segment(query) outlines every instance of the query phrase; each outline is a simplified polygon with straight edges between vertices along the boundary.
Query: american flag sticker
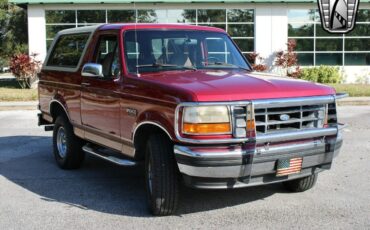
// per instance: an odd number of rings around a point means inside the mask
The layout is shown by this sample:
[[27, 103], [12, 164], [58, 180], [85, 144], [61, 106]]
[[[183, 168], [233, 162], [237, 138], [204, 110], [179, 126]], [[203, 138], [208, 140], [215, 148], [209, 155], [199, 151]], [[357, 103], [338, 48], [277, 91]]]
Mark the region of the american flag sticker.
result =
[[289, 159], [282, 159], [277, 161], [277, 171], [276, 176], [283, 176], [298, 173], [301, 171], [302, 165], [302, 158], [293, 158]]

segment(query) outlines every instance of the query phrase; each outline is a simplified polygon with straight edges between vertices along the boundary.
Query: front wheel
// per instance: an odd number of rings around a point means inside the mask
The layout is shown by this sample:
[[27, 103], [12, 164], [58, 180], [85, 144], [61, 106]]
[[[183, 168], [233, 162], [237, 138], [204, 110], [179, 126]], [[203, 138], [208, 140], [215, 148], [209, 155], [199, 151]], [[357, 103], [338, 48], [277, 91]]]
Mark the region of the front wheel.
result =
[[178, 171], [176, 166], [176, 162], [174, 158], [173, 146], [169, 139], [165, 136], [160, 134], [155, 134], [149, 137], [146, 151], [145, 164], [145, 173], [146, 187], [149, 209], [154, 215], [161, 216], [173, 214], [176, 210], [178, 198]]
[[82, 165], [84, 158], [84, 153], [82, 150], [82, 145], [83, 143], [81, 139], [74, 135], [72, 126], [68, 120], [65, 116], [59, 116], [56, 120], [54, 125], [53, 134], [53, 150], [56, 161], [59, 167], [66, 169], [74, 169], [78, 168]]
[[313, 174], [313, 175], [306, 177], [293, 180], [289, 181], [283, 182], [283, 184], [289, 191], [296, 192], [303, 192], [312, 188], [316, 183], [318, 176], [317, 174]]

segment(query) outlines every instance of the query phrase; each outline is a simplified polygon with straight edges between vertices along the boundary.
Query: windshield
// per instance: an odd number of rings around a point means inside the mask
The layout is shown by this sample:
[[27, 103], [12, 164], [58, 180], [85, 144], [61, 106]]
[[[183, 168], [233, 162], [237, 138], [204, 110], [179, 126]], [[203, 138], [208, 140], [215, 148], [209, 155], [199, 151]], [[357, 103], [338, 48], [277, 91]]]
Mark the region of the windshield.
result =
[[151, 72], [167, 70], [210, 69], [241, 69], [250, 70], [248, 63], [227, 35], [222, 33], [201, 31], [191, 31], [169, 30], [164, 31], [154, 30], [141, 30], [137, 31], [129, 31], [125, 32], [124, 41], [126, 63], [128, 68], [129, 72]]

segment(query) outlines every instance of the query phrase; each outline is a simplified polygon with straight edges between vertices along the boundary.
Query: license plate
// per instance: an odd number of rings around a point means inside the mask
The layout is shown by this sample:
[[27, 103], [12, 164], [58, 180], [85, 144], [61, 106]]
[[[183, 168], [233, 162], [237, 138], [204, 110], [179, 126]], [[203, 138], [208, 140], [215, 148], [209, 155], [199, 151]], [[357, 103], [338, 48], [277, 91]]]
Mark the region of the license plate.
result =
[[277, 161], [277, 169], [276, 176], [284, 176], [292, 174], [300, 173], [302, 168], [302, 163], [303, 159], [301, 158], [293, 158], [289, 159], [281, 159]]

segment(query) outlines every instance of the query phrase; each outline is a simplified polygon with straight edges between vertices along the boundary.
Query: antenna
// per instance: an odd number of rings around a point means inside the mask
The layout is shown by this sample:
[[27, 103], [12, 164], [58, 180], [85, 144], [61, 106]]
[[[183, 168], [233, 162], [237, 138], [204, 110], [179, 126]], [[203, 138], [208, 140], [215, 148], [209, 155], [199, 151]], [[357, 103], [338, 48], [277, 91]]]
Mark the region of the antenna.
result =
[[139, 66], [139, 49], [137, 37], [137, 17], [138, 17], [136, 5], [136, 1], [134, 0], [133, 3], [134, 3], [135, 17], [135, 45], [136, 61], [136, 73], [139, 78], [140, 76], [139, 69], [138, 64]]

